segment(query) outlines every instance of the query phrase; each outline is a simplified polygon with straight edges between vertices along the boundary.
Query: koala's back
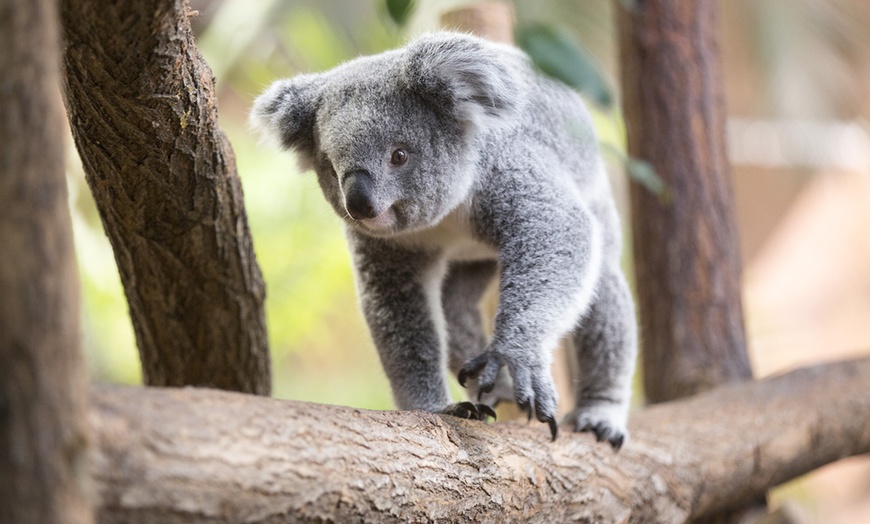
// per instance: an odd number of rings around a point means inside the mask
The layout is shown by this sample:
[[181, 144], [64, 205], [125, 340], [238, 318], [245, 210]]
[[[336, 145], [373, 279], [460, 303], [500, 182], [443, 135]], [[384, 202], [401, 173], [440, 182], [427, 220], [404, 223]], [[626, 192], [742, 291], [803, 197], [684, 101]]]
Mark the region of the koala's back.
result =
[[547, 178], [546, 184], [535, 186], [557, 192], [569, 192], [595, 215], [602, 227], [608, 258], [619, 258], [621, 249], [621, 235], [618, 218], [608, 178], [599, 151], [598, 141], [591, 116], [582, 98], [573, 90], [535, 70], [528, 57], [511, 49], [502, 49], [502, 58], [515, 73], [523, 103], [513, 125], [494, 130], [482, 138], [481, 150], [488, 151], [484, 164], [490, 175], [480, 189], [495, 197], [504, 192], [505, 173], [517, 173], [517, 177], [534, 176]]

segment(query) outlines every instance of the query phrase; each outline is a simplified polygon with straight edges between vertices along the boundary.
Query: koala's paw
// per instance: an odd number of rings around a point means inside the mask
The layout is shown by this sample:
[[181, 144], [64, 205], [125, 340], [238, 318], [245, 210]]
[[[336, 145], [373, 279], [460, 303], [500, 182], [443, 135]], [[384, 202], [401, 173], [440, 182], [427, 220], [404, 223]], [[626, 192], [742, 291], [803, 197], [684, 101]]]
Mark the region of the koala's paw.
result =
[[495, 408], [502, 402], [514, 402], [513, 384], [509, 374], [506, 368], [503, 368], [498, 374], [494, 388], [489, 391], [481, 391], [478, 380], [474, 379], [467, 380], [465, 386], [468, 391], [468, 398]]
[[553, 440], [558, 436], [558, 426], [555, 419], [557, 406], [555, 386], [548, 369], [543, 366], [526, 363], [509, 362], [507, 357], [490, 350], [468, 361], [461, 369], [458, 376], [459, 383], [464, 387], [468, 379], [477, 379], [479, 397], [493, 391], [496, 385], [500, 369], [507, 363], [511, 371], [514, 387], [514, 398], [519, 408], [527, 412], [530, 421], [533, 411], [537, 420], [548, 424]]
[[466, 401], [448, 405], [438, 413], [444, 414], [466, 419], [484, 421], [488, 418], [496, 419], [496, 413], [489, 405], [469, 402]]
[[606, 404], [595, 404], [577, 408], [568, 413], [562, 422], [571, 426], [575, 432], [593, 432], [598, 442], [608, 441], [615, 451], [619, 451], [628, 438], [628, 431], [626, 425], [625, 409], [622, 405], [610, 403]]

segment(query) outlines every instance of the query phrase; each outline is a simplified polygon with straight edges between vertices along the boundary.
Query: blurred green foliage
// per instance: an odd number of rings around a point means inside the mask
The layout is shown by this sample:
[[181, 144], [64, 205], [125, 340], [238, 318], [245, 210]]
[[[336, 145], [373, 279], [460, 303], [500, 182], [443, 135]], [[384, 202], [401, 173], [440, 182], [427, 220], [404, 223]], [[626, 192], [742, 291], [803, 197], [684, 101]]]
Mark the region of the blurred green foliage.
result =
[[515, 32], [516, 44], [529, 55], [536, 66], [543, 72], [586, 94], [600, 106], [609, 109], [613, 102], [613, 96], [599, 68], [594, 61], [566, 28], [546, 23], [533, 23], [518, 26]]
[[385, 0], [385, 5], [387, 12], [392, 20], [396, 23], [397, 26], [402, 27], [407, 23], [413, 11], [414, 5], [413, 0]]

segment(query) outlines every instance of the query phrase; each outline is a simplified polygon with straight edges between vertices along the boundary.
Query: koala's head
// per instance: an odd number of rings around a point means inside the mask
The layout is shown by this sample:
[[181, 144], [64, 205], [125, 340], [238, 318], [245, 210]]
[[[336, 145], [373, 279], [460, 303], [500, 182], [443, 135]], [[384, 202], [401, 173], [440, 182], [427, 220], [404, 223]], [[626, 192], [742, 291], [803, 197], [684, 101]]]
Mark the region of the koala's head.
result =
[[474, 164], [478, 157], [471, 143], [484, 130], [511, 122], [519, 104], [517, 83], [509, 67], [501, 60], [495, 46], [477, 38], [453, 33], [435, 33], [418, 38], [405, 48], [351, 61], [327, 72], [278, 81], [256, 100], [251, 114], [254, 125], [300, 155], [302, 162], [314, 167], [324, 194], [337, 213], [355, 228], [370, 235], [384, 236], [433, 226], [467, 197], [476, 179]]

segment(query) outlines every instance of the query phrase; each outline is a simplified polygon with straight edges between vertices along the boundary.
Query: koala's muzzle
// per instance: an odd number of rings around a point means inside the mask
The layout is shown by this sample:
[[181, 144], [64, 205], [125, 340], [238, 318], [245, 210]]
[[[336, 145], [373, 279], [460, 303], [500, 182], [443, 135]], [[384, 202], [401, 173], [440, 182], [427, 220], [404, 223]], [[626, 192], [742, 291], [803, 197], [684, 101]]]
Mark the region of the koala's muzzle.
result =
[[359, 170], [348, 173], [344, 178], [341, 185], [344, 195], [345, 207], [349, 215], [355, 220], [371, 219], [377, 217], [381, 211], [376, 204], [374, 197], [374, 190], [372, 181], [368, 172], [363, 170]]

